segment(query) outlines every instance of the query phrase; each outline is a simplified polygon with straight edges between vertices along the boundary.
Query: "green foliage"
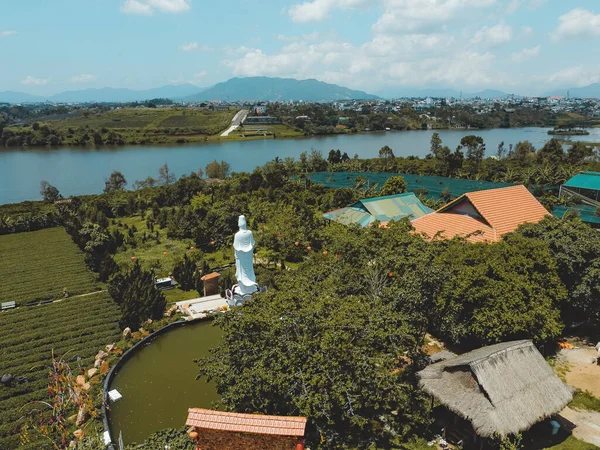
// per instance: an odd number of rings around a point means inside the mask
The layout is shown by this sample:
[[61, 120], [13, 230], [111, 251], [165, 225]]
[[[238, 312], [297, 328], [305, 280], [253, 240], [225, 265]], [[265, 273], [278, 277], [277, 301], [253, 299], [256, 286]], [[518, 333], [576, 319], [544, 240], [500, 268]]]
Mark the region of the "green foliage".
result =
[[563, 161], [564, 155], [564, 151], [560, 140], [554, 138], [549, 141], [537, 152], [537, 156], [538, 162], [547, 162], [553, 164], [559, 164]]
[[[23, 418], [31, 415], [39, 419], [40, 405], [31, 402], [48, 398], [48, 375], [52, 349], [57, 357], [64, 355], [73, 368], [89, 368], [93, 366], [94, 355], [107, 344], [118, 341], [120, 336], [119, 329], [117, 324], [118, 308], [106, 293], [99, 293], [82, 298], [66, 299], [60, 302], [38, 307], [23, 307], [0, 314], [0, 338], [3, 355], [0, 359], [0, 373], [26, 377], [27, 381], [23, 383], [1, 388], [2, 396], [0, 407], [0, 448], [5, 449], [17, 448], [19, 443], [19, 430], [24, 423]], [[36, 442], [25, 448], [35, 449], [46, 448], [45, 443]]]
[[387, 196], [392, 195], [401, 194], [406, 192], [407, 184], [403, 177], [399, 176], [395, 176], [388, 179], [384, 184], [379, 192], [380, 196]]
[[436, 331], [451, 342], [474, 347], [515, 339], [529, 338], [537, 342], [545, 342], [559, 336], [563, 327], [560, 317], [560, 308], [566, 296], [566, 291], [556, 272], [556, 263], [543, 242], [515, 237], [510, 243], [466, 245], [454, 242], [436, 262], [449, 271], [449, 278], [443, 285], [435, 304], [434, 323]]
[[105, 182], [105, 186], [104, 191], [106, 193], [111, 193], [123, 190], [127, 184], [127, 182], [124, 176], [121, 172], [117, 171], [113, 171], [110, 176]]
[[569, 405], [569, 407], [584, 410], [600, 412], [600, 400], [589, 392], [587, 391], [577, 390], [573, 397], [573, 401]]
[[45, 180], [40, 181], [40, 195], [42, 196], [43, 200], [50, 203], [54, 203], [54, 202], [62, 197], [60, 194], [58, 189], [54, 186], [53, 186]]
[[130, 271], [115, 274], [109, 281], [108, 289], [109, 293], [114, 300], [121, 308], [121, 318], [118, 323], [122, 329], [129, 327], [134, 331], [137, 331], [147, 319], [157, 320], [163, 317], [166, 304], [166, 299], [160, 290], [155, 288], [153, 272], [143, 270], [137, 260]]
[[[170, 449], [177, 450], [193, 450], [196, 448], [194, 442], [187, 434], [185, 429], [165, 429], [152, 434], [147, 438], [145, 442], [141, 444], [144, 448], [162, 450], [168, 446]], [[126, 446], [126, 450], [136, 450], [141, 446], [137, 444]]]
[[173, 268], [173, 274], [181, 289], [185, 291], [189, 291], [195, 288], [198, 284], [197, 279], [199, 276], [197, 271], [197, 267], [195, 262], [191, 260], [184, 254], [183, 260], [179, 261]]
[[100, 289], [93, 276], [84, 263], [84, 255], [71, 240], [63, 228], [53, 228], [34, 232], [0, 236], [0, 278], [5, 281], [0, 284], [0, 302], [16, 301], [17, 305], [22, 305], [28, 302], [64, 297], [64, 289], [70, 296], [90, 292]]
[[230, 170], [230, 166], [226, 161], [221, 161], [220, 163], [215, 160], [207, 165], [205, 168], [205, 173], [209, 178], [224, 179], [229, 175]]

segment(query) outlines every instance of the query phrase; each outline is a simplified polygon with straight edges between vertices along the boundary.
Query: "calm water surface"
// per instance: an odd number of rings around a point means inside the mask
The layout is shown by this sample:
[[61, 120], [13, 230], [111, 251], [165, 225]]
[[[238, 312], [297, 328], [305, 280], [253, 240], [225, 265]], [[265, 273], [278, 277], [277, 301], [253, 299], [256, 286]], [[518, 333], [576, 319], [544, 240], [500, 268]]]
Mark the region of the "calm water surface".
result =
[[[144, 146], [92, 149], [60, 148], [56, 149], [0, 150], [0, 204], [40, 199], [39, 182], [44, 179], [57, 187], [64, 196], [98, 193], [104, 189], [104, 181], [114, 169], [121, 171], [130, 183], [151, 176], [157, 177], [158, 168], [166, 163], [176, 175], [186, 174], [203, 167], [215, 159], [228, 161], [233, 171], [250, 171], [276, 157], [297, 157], [303, 152], [309, 152], [313, 149], [322, 151], [325, 156], [330, 149], [339, 149], [352, 157], [355, 153], [362, 157], [376, 157], [380, 148], [385, 145], [391, 146], [397, 156], [425, 156], [429, 151], [429, 143], [433, 131], [402, 131], [319, 137], [289, 140], [264, 140], [171, 146]], [[455, 130], [439, 130], [443, 143], [453, 149], [459, 144], [461, 138], [470, 134], [476, 134], [484, 138], [489, 153], [493, 154], [502, 140], [508, 150], [508, 144], [514, 144], [527, 139], [539, 148], [552, 137], [547, 134], [548, 128], [521, 128], [516, 129], [496, 129], [475, 131]], [[590, 129], [590, 136], [576, 136], [577, 141], [600, 142], [600, 128]]]
[[208, 322], [202, 322], [175, 328], [155, 340], [149, 345], [140, 350], [126, 362], [109, 387], [118, 390], [123, 396], [122, 400], [111, 404], [109, 418], [113, 439], [117, 439], [121, 430], [125, 444], [136, 442], [140, 443], [152, 433], [165, 428], [182, 428], [185, 424], [188, 408], [193, 407], [211, 408], [213, 402], [218, 399], [214, 384], [201, 380], [194, 380], [198, 372], [198, 367], [193, 360], [208, 355], [208, 350], [218, 344], [222, 335], [222, 331]]

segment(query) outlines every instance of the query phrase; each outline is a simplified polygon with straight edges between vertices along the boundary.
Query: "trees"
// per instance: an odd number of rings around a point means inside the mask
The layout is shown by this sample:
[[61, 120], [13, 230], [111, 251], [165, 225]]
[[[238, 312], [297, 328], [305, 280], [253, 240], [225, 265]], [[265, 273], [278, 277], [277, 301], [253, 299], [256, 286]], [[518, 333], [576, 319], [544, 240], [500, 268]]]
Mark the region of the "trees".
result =
[[560, 315], [560, 308], [566, 297], [566, 291], [556, 271], [556, 264], [546, 245], [539, 240], [519, 238], [515, 236], [511, 241], [492, 244], [464, 244], [456, 241], [435, 261], [452, 275], [444, 284], [435, 302], [433, 323], [436, 332], [448, 341], [473, 348], [512, 339], [532, 339], [539, 343], [558, 337], [563, 327]]
[[430, 148], [431, 154], [432, 156], [437, 158], [439, 153], [442, 148], [442, 141], [439, 135], [439, 133], [435, 132], [434, 132], [431, 138], [430, 143]]
[[42, 196], [43, 200], [47, 202], [52, 203], [63, 197], [59, 194], [59, 190], [56, 187], [51, 185], [48, 181], [42, 180], [40, 183], [40, 195]]
[[525, 162], [533, 156], [534, 156], [536, 151], [533, 145], [528, 141], [524, 141], [518, 143], [515, 148], [513, 154], [512, 152], [512, 157], [522, 163]]
[[569, 164], [577, 165], [582, 163], [585, 159], [593, 155], [593, 149], [591, 146], [587, 146], [582, 142], [575, 142], [567, 151], [566, 159]]
[[537, 153], [537, 158], [539, 163], [547, 162], [553, 164], [558, 164], [562, 162], [564, 157], [564, 152], [563, 147], [559, 139], [553, 138], [544, 145]]
[[113, 171], [108, 179], [105, 180], [105, 184], [104, 193], [112, 193], [123, 190], [127, 183], [127, 182], [123, 174], [119, 171]]
[[196, 263], [188, 258], [185, 254], [183, 260], [177, 262], [173, 269], [173, 275], [179, 284], [181, 289], [185, 291], [191, 290], [195, 288], [197, 284], [197, 280], [198, 276]]
[[462, 138], [460, 144], [462, 148], [466, 148], [466, 160], [463, 166], [469, 175], [473, 175], [477, 172], [485, 154], [485, 144], [483, 140], [480, 136], [470, 135]]
[[404, 193], [406, 192], [407, 184], [403, 177], [398, 176], [388, 178], [379, 192], [381, 196], [394, 195]]
[[380, 159], [381, 158], [386, 159], [391, 159], [395, 158], [393, 151], [390, 147], [386, 145], [380, 149], [378, 154]]
[[226, 161], [221, 161], [220, 163], [215, 160], [207, 165], [205, 168], [206, 175], [210, 178], [223, 179], [228, 177], [230, 172], [230, 166]]
[[166, 304], [166, 300], [161, 291], [155, 288], [154, 281], [154, 275], [152, 272], [143, 270], [137, 260], [132, 269], [126, 272], [121, 272], [116, 274], [109, 280], [108, 289], [110, 295], [120, 307], [122, 315], [119, 324], [122, 329], [129, 327], [134, 331], [138, 330], [146, 319], [158, 320], [162, 318]]
[[158, 177], [159, 182], [163, 185], [169, 185], [175, 182], [176, 178], [175, 174], [171, 172], [167, 163], [164, 164], [164, 165], [159, 168], [159, 179]]

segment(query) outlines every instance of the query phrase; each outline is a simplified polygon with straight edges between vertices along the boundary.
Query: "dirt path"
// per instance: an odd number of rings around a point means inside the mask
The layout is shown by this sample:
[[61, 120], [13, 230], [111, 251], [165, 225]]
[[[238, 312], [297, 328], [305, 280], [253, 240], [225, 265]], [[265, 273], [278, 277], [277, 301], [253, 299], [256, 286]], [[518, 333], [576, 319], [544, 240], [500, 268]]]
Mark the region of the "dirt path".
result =
[[576, 410], [567, 407], [559, 414], [564, 418], [571, 422], [576, 426], [573, 430], [573, 436], [578, 439], [597, 446], [600, 446], [600, 413], [593, 411]]
[[576, 388], [589, 392], [596, 397], [600, 398], [600, 366], [594, 363], [597, 353], [596, 348], [591, 347], [583, 347], [569, 350], [563, 349], [560, 353], [560, 360], [569, 366], [569, 369], [565, 376], [567, 384]]

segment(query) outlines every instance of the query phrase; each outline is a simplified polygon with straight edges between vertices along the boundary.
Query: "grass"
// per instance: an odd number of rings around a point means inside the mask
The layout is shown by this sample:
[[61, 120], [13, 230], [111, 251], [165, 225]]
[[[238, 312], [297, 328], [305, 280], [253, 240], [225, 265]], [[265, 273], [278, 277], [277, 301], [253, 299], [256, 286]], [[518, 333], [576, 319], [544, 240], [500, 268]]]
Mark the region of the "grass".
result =
[[102, 289], [102, 285], [96, 282], [94, 274], [88, 269], [84, 261], [84, 255], [63, 228], [51, 228], [51, 229], [0, 236], [0, 293], [0, 302], [16, 301], [18, 305], [37, 300], [62, 298], [65, 287], [71, 296], [90, 292]]
[[[86, 297], [66, 299], [49, 305], [30, 307], [24, 307], [0, 313], [0, 374], [9, 374], [26, 377], [27, 381], [23, 383], [15, 383], [10, 386], [0, 385], [0, 449], [9, 449], [18, 448], [20, 427], [24, 422], [20, 419], [29, 411], [40, 406], [29, 404], [34, 401], [48, 401], [48, 374], [52, 351], [57, 355], [62, 355], [69, 351], [67, 359], [74, 371], [92, 367], [96, 353], [107, 345], [120, 340], [120, 331], [118, 327], [119, 309], [107, 293], [103, 292]], [[47, 448], [38, 442], [25, 447], [29, 449]]]
[[[47, 126], [51, 133], [60, 138], [62, 145], [94, 145], [94, 133], [100, 133], [103, 143], [120, 145], [129, 144], [167, 144], [204, 141], [228, 128], [237, 110], [219, 111], [196, 110], [185, 108], [127, 108], [98, 113], [87, 111], [82, 115], [78, 117], [39, 122], [40, 128]], [[10, 131], [20, 134], [28, 134], [34, 137], [33, 141], [39, 145], [45, 145], [46, 139], [41, 130], [33, 130], [32, 125], [7, 127]], [[87, 135], [87, 141], [81, 141]]]
[[546, 450], [598, 450], [598, 447], [580, 440], [579, 440], [572, 436], [569, 436], [568, 438], [559, 444], [551, 447], [547, 447]]
[[573, 397], [573, 401], [569, 405], [569, 407], [573, 408], [586, 410], [600, 412], [600, 400], [594, 396], [589, 392], [585, 391], [577, 390]]
[[203, 296], [204, 295], [199, 293], [195, 290], [188, 291], [184, 291], [178, 288], [167, 290], [163, 291], [169, 305], [181, 301], [195, 299]]

